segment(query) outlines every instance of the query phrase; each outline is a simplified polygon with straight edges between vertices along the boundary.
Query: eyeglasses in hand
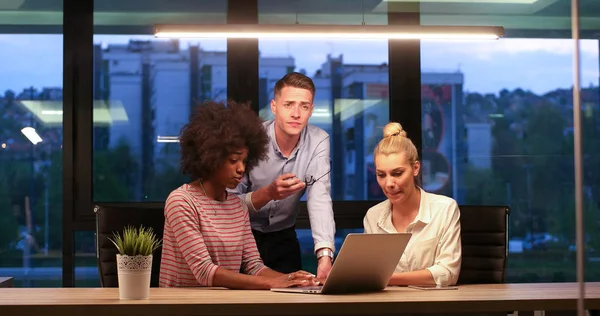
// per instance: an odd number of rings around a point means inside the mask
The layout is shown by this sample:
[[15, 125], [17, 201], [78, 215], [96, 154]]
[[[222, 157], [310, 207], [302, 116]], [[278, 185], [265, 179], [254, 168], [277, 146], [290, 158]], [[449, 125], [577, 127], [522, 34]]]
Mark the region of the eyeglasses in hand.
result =
[[308, 186], [312, 185], [331, 172], [331, 167], [327, 172], [316, 179], [311, 175], [307, 175], [305, 176], [305, 180], [306, 186]]

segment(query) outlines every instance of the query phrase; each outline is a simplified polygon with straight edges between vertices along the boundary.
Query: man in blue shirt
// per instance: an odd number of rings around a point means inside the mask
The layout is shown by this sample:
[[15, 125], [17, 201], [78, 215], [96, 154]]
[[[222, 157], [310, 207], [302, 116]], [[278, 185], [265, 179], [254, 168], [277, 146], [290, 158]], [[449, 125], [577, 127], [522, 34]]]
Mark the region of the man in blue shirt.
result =
[[282, 273], [290, 273], [301, 269], [301, 252], [295, 229], [296, 220], [300, 198], [306, 193], [307, 205], [316, 256], [318, 261], [317, 278], [326, 278], [331, 268], [333, 258], [335, 227], [331, 197], [331, 185], [329, 173], [331, 168], [329, 135], [323, 130], [307, 123], [313, 111], [315, 88], [313, 81], [305, 75], [295, 72], [286, 75], [275, 84], [274, 97], [270, 104], [274, 119], [263, 123], [271, 141], [268, 153], [268, 158], [252, 170], [234, 190], [245, 202], [250, 212], [251, 225], [261, 257], [267, 266]]

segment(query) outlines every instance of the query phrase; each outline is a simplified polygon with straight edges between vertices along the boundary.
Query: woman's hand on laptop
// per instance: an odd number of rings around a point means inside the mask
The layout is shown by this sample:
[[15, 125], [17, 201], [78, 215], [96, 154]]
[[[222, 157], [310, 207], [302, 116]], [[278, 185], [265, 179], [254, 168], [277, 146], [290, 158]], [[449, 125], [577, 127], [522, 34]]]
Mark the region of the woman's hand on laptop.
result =
[[316, 279], [315, 275], [305, 271], [299, 270], [301, 271], [294, 272], [277, 277], [269, 279], [269, 288], [283, 288], [299, 286], [309, 286], [318, 285], [320, 282]]

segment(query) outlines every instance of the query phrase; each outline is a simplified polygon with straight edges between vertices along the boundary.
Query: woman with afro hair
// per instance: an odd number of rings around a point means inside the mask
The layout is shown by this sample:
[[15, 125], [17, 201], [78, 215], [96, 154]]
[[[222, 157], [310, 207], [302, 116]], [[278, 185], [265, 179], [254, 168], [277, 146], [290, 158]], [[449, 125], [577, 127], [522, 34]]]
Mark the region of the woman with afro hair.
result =
[[312, 284], [314, 276], [304, 271], [282, 274], [266, 267], [261, 260], [250, 226], [248, 210], [239, 197], [225, 190], [237, 187], [245, 173], [265, 159], [269, 140], [259, 117], [247, 105], [231, 102], [225, 103], [209, 102], [198, 106], [180, 135], [181, 157], [181, 171], [195, 180], [183, 185], [171, 192], [165, 203], [165, 223], [159, 282], [160, 287], [214, 286], [236, 289], [264, 289]]

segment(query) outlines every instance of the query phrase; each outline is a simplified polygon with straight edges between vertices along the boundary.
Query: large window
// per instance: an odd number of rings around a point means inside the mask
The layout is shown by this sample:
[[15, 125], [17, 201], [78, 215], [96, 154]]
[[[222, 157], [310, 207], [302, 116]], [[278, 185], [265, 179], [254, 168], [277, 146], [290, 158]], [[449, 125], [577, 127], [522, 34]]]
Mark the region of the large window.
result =
[[0, 67], [2, 73], [0, 83], [0, 275], [14, 277], [15, 287], [58, 287], [62, 285], [62, 111], [62, 61], [63, 57], [62, 34], [35, 35], [31, 34], [0, 34], [2, 49], [0, 53]]
[[[275, 81], [292, 70], [306, 73], [316, 83], [315, 110], [310, 122], [330, 133], [332, 161], [332, 194], [336, 215], [343, 220], [335, 236], [338, 249], [347, 233], [363, 231], [358, 219], [368, 206], [384, 198], [373, 174], [372, 149], [381, 137], [381, 127], [390, 120], [406, 120], [405, 113], [422, 106], [422, 184], [427, 191], [454, 197], [461, 204], [502, 204], [511, 207], [507, 282], [575, 281], [575, 236], [572, 98], [573, 62], [569, 0], [531, 1], [527, 3], [470, 3], [419, 1], [408, 5], [397, 1], [298, 1], [258, 0], [258, 23], [343, 24], [389, 24], [413, 23], [418, 15], [422, 25], [504, 25], [506, 37], [498, 41], [421, 41], [421, 91], [388, 85], [388, 41], [259, 40], [260, 59], [244, 58], [240, 62], [245, 73], [259, 63], [259, 114], [266, 119], [272, 118], [269, 107]], [[155, 24], [227, 23], [228, 1], [94, 1], [93, 38], [67, 33], [64, 39], [66, 48], [93, 42], [94, 54], [65, 52], [69, 62], [63, 65], [63, 7], [71, 16], [64, 16], [65, 24], [89, 23], [84, 12], [91, 0], [71, 1], [51, 0], [43, 1], [9, 1], [0, 7], [0, 181], [0, 275], [15, 277], [15, 286], [62, 286], [62, 264], [74, 266], [76, 286], [99, 286], [90, 208], [78, 206], [87, 202], [163, 202], [169, 192], [189, 179], [179, 175], [177, 138], [194, 105], [206, 100], [225, 100], [227, 96], [227, 40], [157, 40], [151, 35]], [[586, 281], [600, 281], [600, 156], [599, 23], [600, 7], [597, 0], [580, 0], [582, 47], [582, 87]], [[419, 53], [408, 45], [401, 57], [391, 55], [393, 78], [415, 79], [414, 69], [404, 66]], [[305, 270], [316, 272], [310, 230], [298, 226]], [[252, 12], [230, 8], [229, 19], [253, 20]], [[389, 104], [389, 89], [396, 95], [409, 93], [408, 104]], [[255, 96], [239, 82], [229, 87], [229, 94]], [[65, 168], [65, 191], [63, 196], [63, 142], [66, 161], [73, 160], [73, 178]], [[93, 77], [93, 101], [81, 84]], [[92, 149], [92, 177], [90, 182], [87, 165], [88, 143]], [[233, 41], [230, 47], [252, 48], [252, 41]], [[93, 108], [93, 122], [78, 121]], [[422, 105], [409, 103], [421, 92]], [[67, 213], [63, 243], [63, 205]], [[92, 201], [79, 199], [93, 190]], [[63, 108], [63, 68], [65, 72], [65, 103]], [[66, 280], [73, 280], [70, 269], [65, 269]], [[84, 132], [93, 123], [93, 134]], [[85, 70], [93, 63], [93, 73]]]
[[[572, 39], [506, 38], [499, 41], [463, 42], [446, 42], [422, 41], [422, 90], [423, 182], [425, 190], [454, 197], [461, 204], [490, 205], [508, 205], [511, 209], [509, 230], [510, 234], [507, 282], [560, 282], [576, 280], [575, 257], [575, 210], [574, 203], [572, 63], [573, 58]], [[598, 40], [582, 40], [582, 93], [585, 163], [584, 201], [586, 212], [586, 280], [600, 280], [600, 265], [597, 259], [598, 243], [599, 179], [597, 171], [599, 146], [596, 140], [600, 115], [598, 103]]]
[[227, 1], [208, 1], [186, 2], [184, 6], [174, 3], [160, 2], [153, 6], [142, 5], [134, 1], [111, 2], [111, 7], [99, 0], [95, 6], [94, 22], [99, 30], [94, 37], [94, 150], [93, 198], [95, 202], [139, 202], [144, 201], [163, 202], [169, 192], [188, 180], [179, 173], [179, 149], [178, 138], [181, 128], [187, 123], [192, 107], [207, 100], [225, 100], [227, 96], [226, 39], [193, 41], [175, 40], [158, 40], [151, 35], [153, 25], [157, 23], [224, 23]]

